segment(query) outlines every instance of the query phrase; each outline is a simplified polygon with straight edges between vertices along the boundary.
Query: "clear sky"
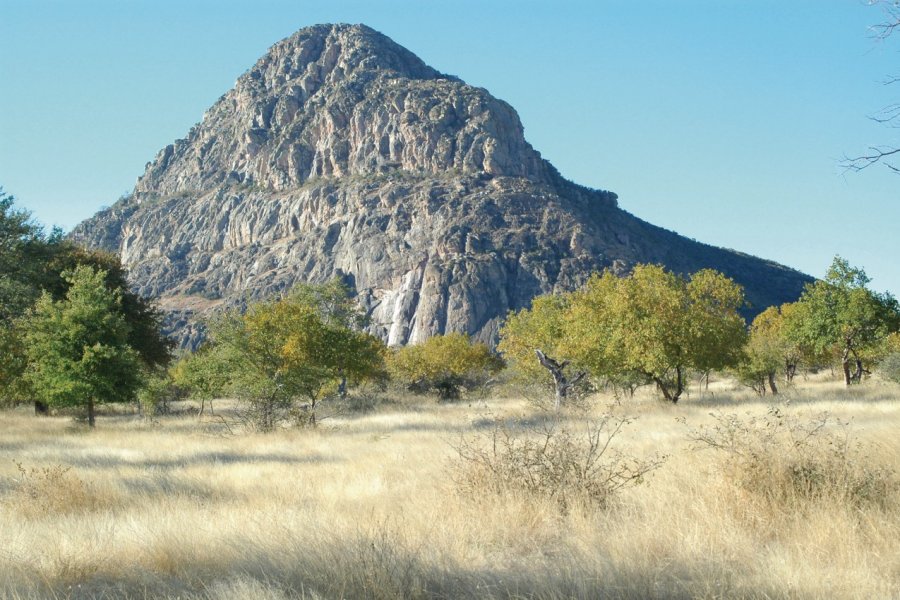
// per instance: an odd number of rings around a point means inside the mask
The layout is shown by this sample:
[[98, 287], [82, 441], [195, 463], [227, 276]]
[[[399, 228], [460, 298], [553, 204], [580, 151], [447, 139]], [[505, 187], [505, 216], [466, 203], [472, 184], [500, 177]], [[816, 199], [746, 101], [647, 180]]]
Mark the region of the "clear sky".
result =
[[479, 1], [125, 0], [0, 0], [0, 184], [41, 222], [69, 228], [128, 191], [159, 149], [185, 134], [211, 104], [275, 42], [303, 26], [327, 22], [363, 22], [383, 32], [438, 69], [485, 88], [518, 109], [528, 140], [570, 180], [617, 192], [621, 207], [648, 221], [705, 242], [769, 258], [821, 277], [835, 253], [866, 269], [876, 289], [900, 294], [900, 176], [876, 166], [861, 173], [844, 173], [839, 161], [874, 144], [900, 143], [900, 133], [866, 118], [900, 99], [900, 85], [883, 85], [890, 75], [900, 75], [900, 36], [878, 43], [868, 28], [884, 19], [880, 9], [860, 0], [705, 0]]

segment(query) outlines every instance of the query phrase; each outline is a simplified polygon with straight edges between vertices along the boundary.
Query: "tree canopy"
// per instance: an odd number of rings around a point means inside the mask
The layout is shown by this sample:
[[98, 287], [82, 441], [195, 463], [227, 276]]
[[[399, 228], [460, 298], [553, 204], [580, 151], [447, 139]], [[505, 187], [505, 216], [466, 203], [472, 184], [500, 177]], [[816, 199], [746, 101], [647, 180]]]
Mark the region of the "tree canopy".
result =
[[559, 354], [556, 366], [571, 364], [588, 370], [594, 377], [608, 379], [642, 377], [656, 383], [665, 398], [675, 404], [684, 390], [684, 379], [689, 368], [704, 371], [736, 364], [746, 337], [745, 324], [738, 311], [744, 304], [743, 288], [722, 274], [704, 269], [686, 278], [654, 265], [637, 265], [628, 277], [619, 277], [609, 271], [592, 276], [584, 286], [558, 300], [537, 300], [530, 309], [511, 316], [501, 331], [501, 350], [522, 369], [536, 371], [534, 366], [527, 366], [527, 349], [534, 353], [542, 342]]
[[25, 375], [35, 394], [50, 406], [82, 406], [86, 409], [89, 426], [94, 427], [94, 409], [98, 403], [131, 401], [141, 382], [138, 355], [128, 344], [129, 327], [122, 310], [121, 292], [107, 289], [105, 272], [83, 265], [62, 274], [69, 284], [65, 299], [57, 301], [45, 291], [25, 321], [23, 344], [28, 361]]
[[396, 349], [389, 355], [388, 368], [392, 378], [403, 383], [413, 390], [424, 392], [436, 391], [441, 400], [459, 399], [461, 389], [470, 389], [484, 384], [491, 376], [503, 367], [503, 363], [486, 345], [472, 341], [467, 335], [460, 333], [450, 333], [445, 335], [434, 336], [421, 343]]
[[119, 297], [119, 309], [128, 326], [128, 343], [139, 355], [142, 367], [153, 368], [168, 364], [172, 342], [161, 333], [161, 315], [151, 303], [129, 290], [125, 271], [117, 256], [104, 252], [84, 249], [64, 238], [58, 229], [47, 234], [42, 227], [33, 221], [29, 212], [15, 207], [13, 197], [0, 191], [0, 344], [5, 352], [0, 361], [0, 397], [14, 401], [23, 400], [30, 396], [27, 382], [21, 378], [25, 367], [25, 357], [23, 353], [21, 321], [45, 291], [55, 301], [64, 300], [72, 282], [63, 274], [73, 272], [77, 267], [86, 265], [104, 274], [104, 283], [109, 291], [115, 291]]
[[[307, 285], [282, 299], [251, 304], [243, 314], [233, 311], [222, 316], [211, 328], [211, 347], [205, 371], [229, 372], [227, 389], [236, 395], [249, 401], [253, 411], [253, 421], [263, 430], [272, 431], [285, 411], [294, 407], [295, 400], [302, 399], [307, 403], [296, 413], [315, 426], [317, 405], [328, 389], [338, 387], [346, 379], [357, 381], [384, 377], [383, 343], [374, 336], [351, 328], [347, 323], [358, 322], [357, 310], [338, 296], [347, 296], [347, 290], [339, 291], [337, 286], [329, 284], [318, 289]], [[217, 381], [213, 372], [212, 381]]]

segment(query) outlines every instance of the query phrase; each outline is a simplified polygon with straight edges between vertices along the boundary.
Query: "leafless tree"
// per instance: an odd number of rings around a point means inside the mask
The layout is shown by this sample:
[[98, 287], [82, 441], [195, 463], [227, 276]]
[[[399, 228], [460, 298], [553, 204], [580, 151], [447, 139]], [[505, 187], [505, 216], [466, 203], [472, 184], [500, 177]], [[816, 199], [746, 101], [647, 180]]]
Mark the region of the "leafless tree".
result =
[[[894, 163], [895, 159], [900, 158], [900, 148], [890, 145], [869, 146], [866, 152], [854, 157], [845, 157], [842, 164], [847, 170], [857, 172], [879, 163], [885, 166], [894, 172], [900, 174], [900, 164]], [[879, 41], [887, 40], [900, 26], [900, 0], [868, 0], [869, 5], [881, 7], [885, 19], [880, 23], [872, 26], [870, 30], [872, 37]], [[900, 127], [900, 103], [894, 103], [885, 107], [874, 115], [870, 116], [871, 120], [892, 127]], [[900, 82], [900, 76], [893, 76], [884, 81], [885, 85], [890, 85]]]

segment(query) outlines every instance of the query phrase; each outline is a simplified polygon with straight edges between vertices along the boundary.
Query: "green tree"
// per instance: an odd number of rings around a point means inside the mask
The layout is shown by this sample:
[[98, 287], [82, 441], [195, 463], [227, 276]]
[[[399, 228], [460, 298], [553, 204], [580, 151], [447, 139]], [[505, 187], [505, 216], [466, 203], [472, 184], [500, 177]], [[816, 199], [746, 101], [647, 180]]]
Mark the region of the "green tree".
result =
[[46, 258], [48, 242], [42, 228], [33, 221], [29, 211], [14, 208], [14, 197], [6, 193], [0, 187], [0, 322], [9, 323], [23, 314], [39, 297], [40, 291], [33, 283], [38, 277], [41, 261]]
[[0, 404], [14, 404], [30, 396], [26, 381], [22, 378], [27, 362], [22, 344], [21, 333], [14, 323], [0, 323]]
[[711, 270], [701, 270], [686, 278], [667, 271], [663, 267], [654, 265], [637, 265], [630, 276], [620, 278], [609, 272], [594, 276], [579, 290], [573, 294], [566, 333], [575, 353], [595, 376], [604, 377], [637, 374], [654, 382], [667, 400], [676, 404], [682, 394], [688, 369], [707, 371], [734, 365], [739, 361], [746, 336], [745, 324], [738, 311], [744, 304], [742, 287], [723, 275]]
[[836, 355], [840, 360], [846, 386], [861, 381], [863, 374], [868, 372], [863, 362], [869, 352], [876, 348], [886, 337], [900, 328], [900, 308], [895, 298], [888, 293], [879, 294], [867, 288], [870, 281], [863, 269], [850, 266], [846, 259], [836, 256], [824, 279], [808, 284], [796, 306], [793, 322], [793, 335], [802, 343], [817, 353]]
[[34, 223], [29, 212], [14, 207], [14, 197], [6, 193], [0, 187], [0, 399], [12, 403], [22, 400], [28, 393], [26, 382], [21, 378], [26, 364], [21, 338], [21, 329], [16, 322], [39, 297], [40, 291], [33, 283], [38, 277], [40, 259], [44, 257], [47, 244], [42, 228]]
[[23, 341], [28, 362], [26, 376], [35, 394], [51, 406], [79, 406], [86, 408], [88, 424], [95, 427], [95, 406], [100, 403], [132, 401], [141, 382], [139, 356], [128, 344], [129, 328], [122, 312], [121, 293], [107, 289], [105, 272], [80, 265], [73, 271], [62, 274], [69, 284], [65, 300], [55, 301], [45, 291], [25, 321]]
[[879, 347], [877, 363], [877, 370], [883, 378], [900, 384], [900, 332], [894, 332], [885, 339]]
[[48, 253], [40, 285], [56, 299], [64, 297], [68, 289], [69, 283], [61, 274], [84, 264], [105, 273], [105, 284], [108, 290], [117, 292], [121, 298], [122, 314], [129, 327], [129, 344], [138, 354], [144, 367], [150, 369], [167, 366], [170, 361], [173, 342], [162, 333], [163, 316], [153, 303], [130, 290], [127, 279], [127, 272], [117, 255], [98, 250], [87, 250], [68, 241], [61, 241], [56, 243], [52, 252]]
[[172, 375], [172, 369], [157, 369], [144, 371], [140, 388], [137, 394], [138, 407], [142, 416], [147, 417], [168, 414], [171, 408], [171, 402], [184, 399], [187, 393], [186, 389], [176, 384]]
[[486, 345], [471, 341], [467, 335], [459, 333], [434, 336], [421, 343], [397, 349], [388, 358], [388, 369], [392, 378], [404, 384], [411, 389], [423, 392], [436, 391], [441, 400], [459, 399], [461, 389], [470, 389], [485, 384], [491, 375], [502, 369], [503, 363]]
[[[291, 291], [289, 297], [290, 301], [308, 306], [314, 309], [325, 323], [332, 327], [343, 328], [358, 331], [368, 324], [368, 319], [359, 309], [357, 304], [353, 297], [353, 290], [341, 279], [336, 277], [323, 284], [310, 284], [304, 283], [296, 285]], [[342, 365], [339, 369], [338, 393], [341, 398], [345, 398], [347, 391], [347, 373]], [[358, 337], [354, 340], [348, 336], [342, 343], [365, 345], [370, 338], [364, 337]], [[353, 348], [347, 348], [348, 352], [347, 356], [349, 360], [366, 354], [355, 351]], [[350, 373], [355, 368], [360, 368], [356, 367], [350, 367]]]
[[214, 360], [221, 361], [230, 374], [228, 388], [234, 394], [249, 401], [253, 419], [262, 430], [272, 431], [282, 414], [294, 405], [296, 399], [308, 401], [301, 408], [308, 423], [315, 426], [317, 406], [328, 389], [336, 388], [344, 378], [354, 381], [384, 377], [383, 343], [372, 335], [349, 328], [340, 318], [330, 319], [323, 315], [320, 307], [302, 292], [280, 300], [251, 304], [244, 314], [228, 313], [211, 327]]
[[[106, 287], [119, 293], [123, 315], [129, 326], [129, 345], [139, 353], [143, 367], [149, 370], [168, 364], [172, 343], [161, 332], [162, 316], [152, 304], [129, 290], [125, 271], [116, 255], [84, 249], [65, 239], [59, 230], [54, 230], [48, 235], [41, 226], [34, 222], [29, 211], [14, 208], [14, 198], [0, 190], [0, 335], [6, 353], [22, 349], [20, 328], [16, 323], [46, 290], [55, 301], [65, 299], [70, 283], [62, 273], [70, 272], [80, 265], [87, 265], [106, 273]], [[14, 356], [7, 353], [0, 361], [0, 397], [13, 401], [21, 401], [32, 396], [23, 375], [26, 357], [20, 353]], [[37, 413], [47, 412], [47, 406], [37, 399], [35, 406]]]
[[208, 401], [212, 411], [212, 401], [225, 395], [231, 382], [231, 372], [228, 357], [224, 356], [221, 348], [208, 342], [194, 352], [185, 354], [170, 368], [173, 384], [184, 390], [188, 397], [200, 402], [200, 416], [204, 413]]

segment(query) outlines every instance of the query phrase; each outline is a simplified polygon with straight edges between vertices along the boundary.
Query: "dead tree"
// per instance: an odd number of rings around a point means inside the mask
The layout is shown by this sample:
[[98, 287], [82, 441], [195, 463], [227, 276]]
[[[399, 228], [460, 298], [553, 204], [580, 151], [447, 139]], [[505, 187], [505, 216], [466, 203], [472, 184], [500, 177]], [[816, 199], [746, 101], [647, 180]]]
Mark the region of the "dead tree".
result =
[[539, 363], [548, 370], [553, 377], [555, 386], [555, 410], [558, 411], [561, 404], [568, 396], [569, 391], [587, 374], [583, 371], [579, 372], [572, 377], [568, 377], [564, 371], [569, 364], [568, 359], [561, 363], [553, 359], [548, 357], [539, 349], [535, 350]]

